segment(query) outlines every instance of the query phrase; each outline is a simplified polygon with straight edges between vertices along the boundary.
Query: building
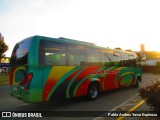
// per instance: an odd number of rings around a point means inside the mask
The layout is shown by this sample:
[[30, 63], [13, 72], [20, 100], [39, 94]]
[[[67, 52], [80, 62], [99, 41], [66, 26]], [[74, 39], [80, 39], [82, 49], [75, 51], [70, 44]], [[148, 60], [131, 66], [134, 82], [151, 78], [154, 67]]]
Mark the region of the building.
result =
[[2, 58], [0, 62], [0, 67], [8, 67], [10, 64], [10, 58], [8, 57], [4, 57], [6, 58]]
[[145, 46], [146, 45], [142, 44], [140, 46], [140, 51], [135, 51], [135, 52], [139, 57], [141, 61], [142, 66], [143, 65], [154, 66], [160, 65], [160, 52], [154, 51], [147, 51], [145, 50]]

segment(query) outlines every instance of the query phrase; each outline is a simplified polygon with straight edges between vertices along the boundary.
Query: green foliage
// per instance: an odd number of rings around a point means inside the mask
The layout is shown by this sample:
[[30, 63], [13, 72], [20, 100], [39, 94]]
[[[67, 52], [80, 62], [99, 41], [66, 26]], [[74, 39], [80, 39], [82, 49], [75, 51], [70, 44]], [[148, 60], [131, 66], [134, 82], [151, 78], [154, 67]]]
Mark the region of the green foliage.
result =
[[0, 85], [3, 84], [9, 84], [9, 76], [4, 74], [5, 73], [0, 73]]
[[153, 85], [148, 86], [145, 88], [140, 89], [139, 92], [142, 99], [146, 99], [145, 100], [147, 104], [148, 105], [152, 108], [151, 109], [157, 112], [160, 112], [160, 104], [159, 106], [160, 100], [160, 81], [156, 81]]
[[0, 61], [2, 57], [3, 58], [5, 55], [4, 54], [8, 49], [8, 45], [6, 45], [5, 41], [4, 43], [4, 38], [0, 32]]

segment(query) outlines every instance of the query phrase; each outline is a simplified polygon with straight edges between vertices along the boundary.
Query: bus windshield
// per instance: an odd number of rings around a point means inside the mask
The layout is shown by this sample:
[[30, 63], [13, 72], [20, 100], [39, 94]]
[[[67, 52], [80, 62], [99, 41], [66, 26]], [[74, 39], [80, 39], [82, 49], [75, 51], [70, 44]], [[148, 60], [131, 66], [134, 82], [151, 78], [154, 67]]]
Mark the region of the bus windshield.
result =
[[27, 39], [23, 41], [16, 44], [13, 50], [11, 57], [11, 64], [10, 62], [11, 66], [18, 66], [27, 64], [28, 60], [28, 52], [31, 41], [31, 39]]

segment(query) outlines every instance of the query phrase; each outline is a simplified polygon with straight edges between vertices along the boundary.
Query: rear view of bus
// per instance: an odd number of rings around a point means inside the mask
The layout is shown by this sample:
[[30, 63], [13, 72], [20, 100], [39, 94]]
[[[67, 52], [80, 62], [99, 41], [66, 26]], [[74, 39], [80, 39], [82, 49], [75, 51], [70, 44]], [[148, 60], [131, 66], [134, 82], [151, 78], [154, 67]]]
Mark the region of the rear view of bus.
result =
[[[30, 49], [34, 49], [30, 46], [33, 46], [33, 41], [32, 43], [34, 37], [30, 37], [30, 38], [25, 39], [22, 41], [16, 44], [13, 50], [11, 57], [11, 65], [9, 70], [10, 84], [10, 93], [12, 96], [27, 102], [32, 102], [36, 101], [34, 100], [35, 98], [38, 99], [39, 97], [38, 92], [36, 93], [33, 91], [41, 91], [37, 84], [33, 86], [32, 85], [31, 83], [33, 78], [33, 73], [31, 70], [33, 67], [34, 66], [30, 64], [34, 64], [33, 62], [34, 57], [32, 57], [33, 59], [29, 59], [29, 56], [31, 56], [34, 54], [35, 54], [33, 50]], [[30, 52], [31, 51], [33, 52]], [[39, 100], [36, 100], [37, 101]]]

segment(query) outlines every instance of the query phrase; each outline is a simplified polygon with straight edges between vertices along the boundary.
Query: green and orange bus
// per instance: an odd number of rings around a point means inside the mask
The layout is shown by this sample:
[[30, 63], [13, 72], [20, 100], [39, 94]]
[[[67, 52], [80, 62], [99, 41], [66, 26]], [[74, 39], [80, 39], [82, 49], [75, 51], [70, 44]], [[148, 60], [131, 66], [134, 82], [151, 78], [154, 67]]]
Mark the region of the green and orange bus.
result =
[[36, 103], [37, 102], [44, 102], [57, 99], [64, 98], [71, 98], [81, 96], [86, 96], [88, 99], [93, 100], [99, 96], [100, 92], [123, 87], [128, 86], [133, 86], [138, 87], [141, 80], [142, 74], [142, 70], [139, 66], [140, 64], [137, 56], [135, 53], [114, 49], [96, 46], [91, 43], [74, 40], [65, 38], [52, 38], [41, 36], [34, 36], [25, 39], [16, 44], [14, 48], [11, 56], [10, 71], [9, 75], [10, 77], [10, 94], [16, 98], [20, 99], [26, 102]]

